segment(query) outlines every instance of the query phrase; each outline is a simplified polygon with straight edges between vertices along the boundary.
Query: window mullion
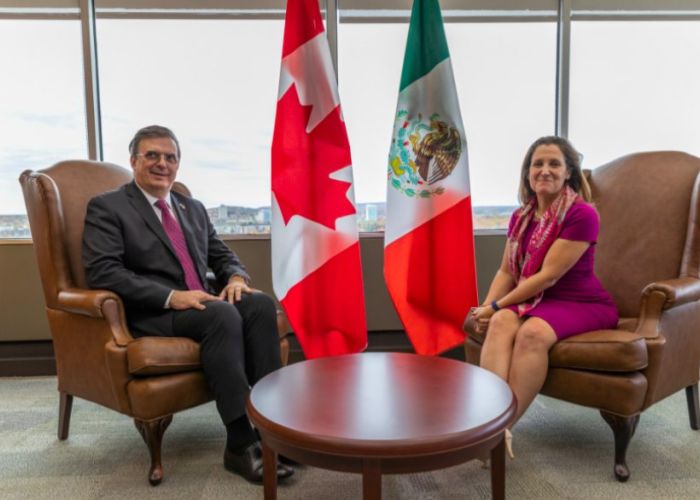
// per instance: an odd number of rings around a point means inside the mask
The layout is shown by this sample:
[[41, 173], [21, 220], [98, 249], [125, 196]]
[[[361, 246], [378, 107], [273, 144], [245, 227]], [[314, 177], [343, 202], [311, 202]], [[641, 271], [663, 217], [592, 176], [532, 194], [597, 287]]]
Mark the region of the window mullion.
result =
[[567, 137], [569, 120], [570, 64], [571, 16], [572, 0], [559, 0], [559, 11], [557, 27], [557, 56], [556, 83], [555, 130], [556, 134], [562, 137]]
[[96, 44], [95, 21], [95, 11], [94, 0], [80, 0], [80, 11], [82, 38], [85, 94], [86, 123], [87, 129], [89, 159], [101, 161], [103, 157], [99, 91], [99, 83]]

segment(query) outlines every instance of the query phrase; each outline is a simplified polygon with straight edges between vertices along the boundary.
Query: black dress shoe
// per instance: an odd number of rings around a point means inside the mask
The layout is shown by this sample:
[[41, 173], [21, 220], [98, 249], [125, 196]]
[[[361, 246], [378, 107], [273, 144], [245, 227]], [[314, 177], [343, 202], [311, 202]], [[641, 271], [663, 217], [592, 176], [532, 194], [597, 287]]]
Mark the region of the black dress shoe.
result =
[[263, 479], [263, 469], [262, 450], [259, 442], [255, 442], [249, 446], [240, 454], [234, 453], [227, 448], [225, 449], [224, 458], [224, 465], [227, 470], [235, 473], [247, 480], [254, 483], [261, 483]]
[[294, 474], [294, 468], [287, 464], [285, 464], [278, 460], [277, 467], [277, 476], [278, 480], [281, 479], [286, 479]]
[[295, 460], [292, 459], [280, 454], [279, 456], [278, 454], [278, 459], [279, 463], [288, 466], [297, 466], [301, 464]]
[[[263, 480], [263, 467], [262, 448], [260, 442], [254, 442], [240, 454], [234, 453], [226, 449], [224, 455], [224, 465], [226, 469], [239, 475], [250, 482], [255, 483], [261, 483]], [[289, 477], [294, 473], [294, 469], [285, 465], [277, 463], [277, 479], [284, 479]]]

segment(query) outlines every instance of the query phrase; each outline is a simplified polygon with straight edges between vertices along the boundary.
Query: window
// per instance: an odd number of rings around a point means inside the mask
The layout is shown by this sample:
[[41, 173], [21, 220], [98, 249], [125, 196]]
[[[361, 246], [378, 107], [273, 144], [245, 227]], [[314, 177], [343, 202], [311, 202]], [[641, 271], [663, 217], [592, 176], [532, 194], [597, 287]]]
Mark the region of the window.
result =
[[277, 98], [283, 27], [282, 20], [122, 20], [104, 19], [97, 22], [105, 161], [129, 166], [128, 143], [139, 128], [153, 123], [170, 127], [180, 140], [182, 160], [178, 177], [208, 209], [218, 231], [223, 234], [269, 232], [270, 180], [270, 151]]
[[510, 214], [517, 203], [520, 167], [527, 148], [537, 137], [554, 134], [556, 67], [556, 23], [535, 22], [529, 23], [510, 22], [506, 23], [447, 23], [446, 28], [468, 145], [475, 228], [490, 229], [507, 227]]
[[[556, 51], [556, 24], [552, 22], [509, 23], [452, 22], [445, 25], [468, 144], [472, 196], [476, 228], [504, 228], [517, 199], [520, 166], [527, 147], [539, 136], [552, 134], [554, 130]], [[384, 204], [386, 197], [386, 166], [408, 28], [408, 23], [341, 23], [338, 47], [340, 95], [352, 148], [356, 198], [361, 230], [383, 229]]]
[[348, 131], [353, 163], [354, 187], [359, 229], [363, 231], [381, 231], [384, 227], [386, 192], [387, 164], [408, 28], [408, 23], [378, 24], [341, 24], [338, 35], [339, 90], [342, 109]]
[[577, 21], [572, 24], [570, 122], [569, 137], [584, 156], [584, 168], [594, 168], [626, 154], [638, 151], [661, 150], [682, 150], [696, 155], [700, 154], [700, 128], [697, 124], [700, 113], [700, 67], [696, 62], [700, 57], [700, 21]]
[[23, 169], [43, 169], [58, 161], [73, 158], [86, 158], [87, 151], [80, 30], [79, 21], [35, 20], [0, 20], [0, 63], [3, 75], [0, 80], [0, 194], [0, 238], [29, 238], [30, 234], [23, 200], [18, 178]]
[[[269, 231], [270, 179], [270, 150], [277, 97], [285, 1], [261, 0], [254, 5], [244, 0], [146, 0], [135, 5], [131, 0], [96, 0], [99, 73], [104, 159], [128, 167], [128, 142], [139, 127], [158, 122], [175, 130], [184, 151], [180, 177], [207, 206], [219, 232], [245, 234]], [[670, 0], [658, 3], [629, 0], [572, 0], [571, 46], [559, 84], [570, 83], [569, 108], [561, 109], [572, 142], [583, 152], [585, 167], [592, 168], [635, 150], [676, 149], [700, 155], [700, 129], [692, 125], [700, 112], [700, 67], [694, 63], [700, 54], [700, 13], [695, 0]], [[556, 0], [473, 0], [444, 0], [442, 7], [467, 140], [476, 228], [503, 228], [517, 199], [518, 171], [527, 146], [537, 137], [554, 133], [557, 33]], [[11, 49], [0, 51], [0, 117], [0, 239], [30, 236], [17, 179], [21, 170], [43, 168], [63, 159], [87, 157], [87, 144], [81, 24], [79, 0], [0, 0], [0, 45]], [[342, 3], [338, 33], [339, 90], [352, 150], [360, 231], [382, 230], [386, 188], [386, 164], [407, 35], [410, 0], [348, 0]]]

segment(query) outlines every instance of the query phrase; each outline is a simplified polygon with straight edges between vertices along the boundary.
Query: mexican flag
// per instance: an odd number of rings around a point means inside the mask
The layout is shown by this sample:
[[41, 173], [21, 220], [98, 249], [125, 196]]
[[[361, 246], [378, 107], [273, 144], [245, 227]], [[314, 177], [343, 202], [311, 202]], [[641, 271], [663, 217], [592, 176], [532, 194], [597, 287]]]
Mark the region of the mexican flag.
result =
[[317, 0], [288, 0], [286, 15], [279, 89], [272, 149], [272, 276], [274, 290], [286, 313], [293, 330], [307, 358], [359, 352], [365, 349], [367, 340], [362, 274], [353, 187], [352, 163], [346, 130], [342, 115], [334, 70]]
[[478, 304], [476, 281], [471, 203], [466, 141], [439, 4], [437, 0], [414, 0], [407, 42], [389, 158], [384, 260], [385, 279], [393, 302], [416, 352], [425, 355], [435, 355], [464, 342], [462, 324], [469, 308]]

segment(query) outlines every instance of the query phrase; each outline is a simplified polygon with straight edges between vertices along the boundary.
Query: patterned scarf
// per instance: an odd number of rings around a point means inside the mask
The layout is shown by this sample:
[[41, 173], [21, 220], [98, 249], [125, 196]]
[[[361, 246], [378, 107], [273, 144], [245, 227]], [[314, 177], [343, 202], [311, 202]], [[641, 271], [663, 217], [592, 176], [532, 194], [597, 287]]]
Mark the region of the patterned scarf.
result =
[[[583, 199], [567, 185], [560, 193], [543, 215], [539, 224], [535, 229], [527, 245], [523, 244], [523, 239], [529, 224], [534, 218], [537, 207], [537, 200], [534, 196], [526, 205], [516, 210], [512, 233], [508, 240], [509, 246], [509, 270], [516, 284], [538, 272], [550, 247], [560, 234], [565, 216], [572, 205], [576, 202]], [[530, 299], [518, 305], [518, 313], [521, 317], [537, 305], [543, 297], [543, 290]]]

